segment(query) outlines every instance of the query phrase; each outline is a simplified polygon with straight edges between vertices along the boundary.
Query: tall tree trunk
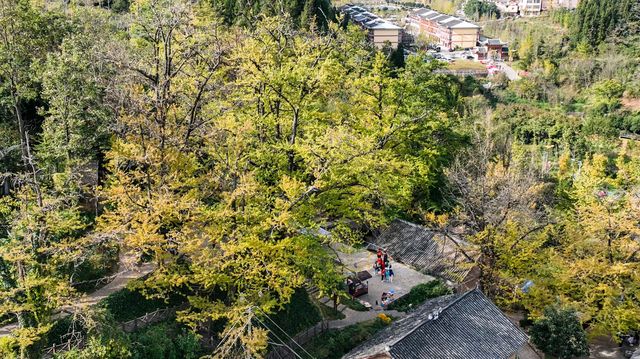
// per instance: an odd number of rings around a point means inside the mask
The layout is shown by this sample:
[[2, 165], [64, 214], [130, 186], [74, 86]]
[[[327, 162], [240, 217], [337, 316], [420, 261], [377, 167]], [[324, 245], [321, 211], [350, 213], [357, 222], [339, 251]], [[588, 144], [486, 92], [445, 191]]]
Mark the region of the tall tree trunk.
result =
[[292, 124], [291, 135], [289, 143], [292, 148], [288, 151], [289, 167], [289, 171], [291, 172], [295, 171], [295, 150], [294, 152], [293, 147], [296, 141], [299, 122], [299, 109], [294, 107], [293, 112], [293, 120]]
[[27, 138], [27, 133], [21, 106], [20, 105], [20, 100], [17, 94], [15, 83], [13, 79], [11, 79], [11, 88], [12, 102], [14, 113], [18, 126], [20, 138], [21, 151], [21, 155], [24, 166], [28, 169], [29, 165], [28, 161]]

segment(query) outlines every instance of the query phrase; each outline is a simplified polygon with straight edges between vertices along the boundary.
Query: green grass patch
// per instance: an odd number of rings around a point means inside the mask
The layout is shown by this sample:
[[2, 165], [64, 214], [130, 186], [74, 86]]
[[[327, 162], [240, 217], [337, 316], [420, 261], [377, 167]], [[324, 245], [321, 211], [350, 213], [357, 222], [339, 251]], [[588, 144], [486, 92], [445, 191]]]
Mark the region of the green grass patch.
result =
[[486, 70], [486, 66], [482, 63], [464, 59], [456, 59], [456, 60], [448, 64], [447, 69], [452, 70], [470, 70], [479, 71]]
[[313, 357], [319, 359], [338, 359], [360, 344], [371, 338], [377, 332], [387, 326], [381, 319], [377, 318], [373, 320], [360, 323], [337, 330], [330, 330], [317, 337], [307, 344], [306, 348]]
[[340, 298], [340, 303], [344, 304], [345, 305], [349, 308], [356, 311], [368, 311], [368, 309], [361, 303], [356, 299], [349, 297], [345, 298]]
[[400, 298], [396, 301], [390, 304], [388, 308], [390, 310], [395, 310], [405, 312], [423, 303], [428, 299], [439, 297], [444, 295], [451, 294], [452, 290], [439, 280], [435, 280], [427, 283], [420, 284], [412, 288], [408, 294]]

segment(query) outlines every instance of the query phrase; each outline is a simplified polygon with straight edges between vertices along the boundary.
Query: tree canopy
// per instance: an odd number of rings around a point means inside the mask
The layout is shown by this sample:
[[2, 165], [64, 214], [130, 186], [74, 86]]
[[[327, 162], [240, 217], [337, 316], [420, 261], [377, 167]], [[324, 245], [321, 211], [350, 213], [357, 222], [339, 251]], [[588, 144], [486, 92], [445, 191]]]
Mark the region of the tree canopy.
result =
[[[562, 12], [538, 19], [514, 19], [487, 26], [513, 37], [513, 56], [527, 73], [521, 80], [460, 78], [445, 74], [443, 62], [427, 60], [425, 54], [405, 56], [404, 47], [376, 49], [361, 28], [335, 22], [334, 10], [327, 0], [237, 1], [143, 0], [88, 3], [0, 0], [0, 321], [11, 334], [0, 338], [2, 357], [37, 357], [60, 337], [61, 308], [74, 313], [69, 327], [82, 326], [87, 347], [68, 352], [68, 357], [133, 357], [153, 353], [194, 353], [199, 333], [215, 344], [217, 357], [265, 356], [271, 336], [260, 322], [281, 310], [307, 286], [316, 286], [320, 295], [336, 298], [343, 292], [343, 265], [335, 260], [332, 244], [356, 244], [397, 217], [422, 223], [446, 235], [461, 236], [476, 252], [468, 257], [478, 269], [481, 289], [503, 308], [520, 311], [535, 322], [531, 333], [544, 351], [562, 357], [584, 353], [583, 326], [590, 334], [623, 335], [640, 329], [640, 206], [640, 148], [635, 136], [640, 134], [637, 27], [638, 4], [631, 1], [583, 1], [575, 13]], [[111, 278], [127, 260], [155, 268], [151, 274], [129, 285], [147, 299], [180, 305], [174, 321], [125, 338], [118, 322], [99, 308], [86, 312], [71, 308], [78, 298]], [[468, 16], [491, 17], [498, 14], [486, 1], [467, 1]], [[576, 344], [569, 352], [558, 349], [565, 340]], [[542, 335], [557, 330], [556, 338]]]

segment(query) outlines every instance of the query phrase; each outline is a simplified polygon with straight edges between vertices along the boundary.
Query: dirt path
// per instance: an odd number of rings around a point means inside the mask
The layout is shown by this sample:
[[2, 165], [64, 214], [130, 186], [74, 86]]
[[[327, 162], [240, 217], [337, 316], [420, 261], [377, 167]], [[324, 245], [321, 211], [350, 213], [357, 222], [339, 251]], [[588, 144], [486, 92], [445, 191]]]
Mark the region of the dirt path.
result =
[[[108, 283], [99, 289], [91, 293], [86, 294], [81, 297], [72, 305], [62, 307], [53, 317], [57, 319], [65, 317], [73, 313], [79, 309], [94, 305], [108, 296], [124, 288], [130, 281], [141, 278], [152, 272], [156, 268], [152, 263], [146, 263], [140, 266], [134, 265], [131, 257], [122, 257], [120, 259], [118, 271], [113, 279]], [[0, 337], [9, 336], [13, 330], [17, 329], [17, 324], [15, 323], [0, 327]]]

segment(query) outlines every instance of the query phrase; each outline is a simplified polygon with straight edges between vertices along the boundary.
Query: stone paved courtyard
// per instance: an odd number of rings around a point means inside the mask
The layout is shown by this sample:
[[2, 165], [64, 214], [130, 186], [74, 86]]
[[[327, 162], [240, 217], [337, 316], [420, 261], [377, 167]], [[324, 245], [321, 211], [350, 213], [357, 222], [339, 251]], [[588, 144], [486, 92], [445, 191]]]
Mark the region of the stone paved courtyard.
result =
[[[342, 245], [335, 245], [334, 248], [338, 254], [339, 258], [348, 269], [355, 272], [367, 270], [373, 277], [367, 281], [369, 285], [369, 293], [357, 298], [370, 303], [373, 309], [378, 310], [382, 309], [380, 305], [375, 305], [376, 301], [380, 304], [381, 298], [383, 292], [388, 292], [393, 289], [397, 298], [409, 292], [411, 288], [419, 284], [432, 281], [434, 278], [419, 272], [390, 258], [391, 265], [395, 275], [392, 283], [382, 282], [380, 276], [376, 276], [372, 266], [377, 258], [375, 253], [368, 251], [364, 248], [358, 249]], [[345, 276], [349, 274], [345, 272]]]

